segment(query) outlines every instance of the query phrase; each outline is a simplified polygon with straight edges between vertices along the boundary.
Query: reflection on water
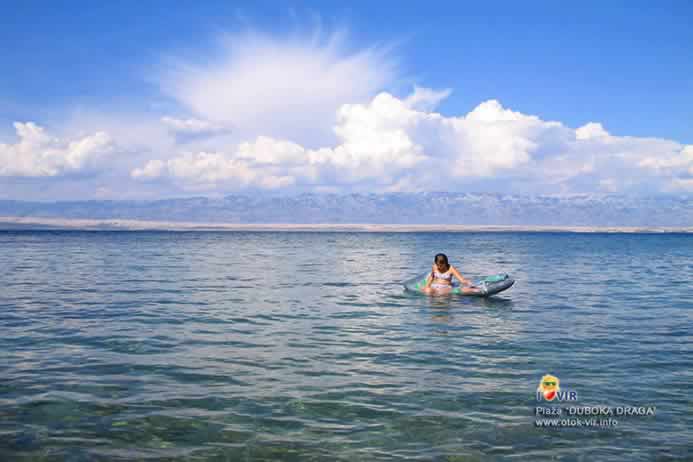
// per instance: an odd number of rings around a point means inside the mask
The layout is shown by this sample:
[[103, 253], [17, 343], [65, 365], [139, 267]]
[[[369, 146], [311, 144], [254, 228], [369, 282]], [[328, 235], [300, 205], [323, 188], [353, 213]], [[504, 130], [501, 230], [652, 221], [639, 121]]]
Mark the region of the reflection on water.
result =
[[[0, 363], [0, 459], [111, 460], [117, 459], [294, 460], [337, 458], [348, 460], [452, 460], [518, 457], [617, 460], [650, 460], [657, 457], [685, 459], [692, 424], [686, 384], [691, 382], [691, 315], [692, 237], [681, 235], [602, 235], [483, 233], [408, 233], [404, 234], [304, 233], [0, 232], [0, 347], [4, 353]], [[533, 425], [534, 391], [541, 376], [549, 371], [560, 377], [565, 388], [579, 391], [582, 405], [657, 405], [657, 419], [632, 418], [611, 430], [538, 429]], [[518, 281], [510, 290], [492, 298], [406, 294], [399, 283], [427, 268], [437, 252], [445, 252], [467, 278], [507, 271]], [[614, 385], [628, 393], [613, 394]]]

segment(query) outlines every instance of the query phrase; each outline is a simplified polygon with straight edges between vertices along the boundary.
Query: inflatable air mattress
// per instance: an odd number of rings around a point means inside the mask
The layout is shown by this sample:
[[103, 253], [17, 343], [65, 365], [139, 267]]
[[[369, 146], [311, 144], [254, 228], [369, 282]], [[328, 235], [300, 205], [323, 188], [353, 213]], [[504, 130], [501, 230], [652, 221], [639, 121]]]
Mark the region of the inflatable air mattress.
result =
[[[454, 282], [452, 291], [446, 293], [456, 294], [470, 296], [480, 296], [484, 297], [496, 294], [508, 289], [516, 282], [505, 273], [499, 274], [488, 276], [473, 282], [475, 287], [480, 290], [475, 293], [463, 293], [462, 288], [457, 281]], [[418, 293], [424, 293], [423, 290], [426, 285], [427, 278], [431, 272], [427, 272], [408, 280], [403, 283], [405, 290]]]

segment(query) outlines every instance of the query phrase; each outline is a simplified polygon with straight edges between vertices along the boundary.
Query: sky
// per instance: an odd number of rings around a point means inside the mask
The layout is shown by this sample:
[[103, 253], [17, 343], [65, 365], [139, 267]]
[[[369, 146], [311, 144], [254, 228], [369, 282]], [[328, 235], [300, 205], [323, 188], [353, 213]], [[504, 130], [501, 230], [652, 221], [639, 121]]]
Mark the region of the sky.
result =
[[146, 199], [250, 193], [447, 191], [519, 194], [690, 194], [693, 190], [693, 4], [687, 1], [579, 2], [568, 5], [551, 2], [226, 2], [61, 2], [0, 2], [0, 200]]

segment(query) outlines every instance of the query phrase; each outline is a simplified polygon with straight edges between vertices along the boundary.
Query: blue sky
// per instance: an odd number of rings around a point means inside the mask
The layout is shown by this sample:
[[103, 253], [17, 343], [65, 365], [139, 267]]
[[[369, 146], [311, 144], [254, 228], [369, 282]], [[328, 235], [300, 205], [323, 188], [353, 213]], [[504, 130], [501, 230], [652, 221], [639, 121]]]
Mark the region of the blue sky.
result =
[[[144, 170], [149, 161], [169, 162], [177, 151], [228, 150], [214, 168], [237, 168], [228, 161], [239, 144], [264, 136], [310, 149], [338, 149], [340, 141], [327, 128], [324, 135], [306, 136], [309, 125], [273, 131], [287, 121], [266, 119], [254, 113], [256, 123], [268, 128], [264, 134], [257, 125], [224, 138], [219, 127], [239, 123], [198, 98], [202, 81], [182, 74], [181, 68], [228, 76], [240, 69], [224, 53], [244, 54], [242, 48], [275, 49], [288, 41], [303, 41], [307, 53], [321, 51], [334, 33], [343, 32], [337, 52], [327, 60], [333, 64], [356, 53], [377, 49], [376, 56], [367, 57], [370, 80], [319, 110], [334, 112], [343, 104], [368, 104], [382, 90], [403, 102], [418, 87], [439, 91], [450, 90], [446, 97], [434, 98], [435, 111], [445, 117], [464, 117], [484, 102], [498, 101], [497, 115], [509, 110], [575, 130], [591, 122], [630, 150], [630, 138], [642, 139], [633, 162], [674, 178], [690, 192], [686, 145], [693, 145], [693, 27], [693, 3], [682, 1], [644, 2], [581, 2], [566, 6], [555, 2], [353, 2], [144, 2], [65, 2], [56, 7], [41, 1], [0, 3], [0, 65], [0, 142], [15, 146], [6, 158], [31, 149], [18, 147], [15, 122], [32, 123], [61, 140], [63, 148], [91, 133], [104, 132], [109, 137], [96, 144], [131, 156], [132, 164], [121, 168]], [[4, 175], [11, 184], [0, 191], [6, 197], [21, 198], [39, 183], [53, 194], [69, 190], [80, 196], [98, 188], [105, 197], [121, 197], [97, 163], [80, 162], [47, 168], [8, 166]], [[238, 187], [317, 187], [317, 180], [295, 181], [288, 172], [254, 173], [232, 186], [209, 176], [190, 190], [189, 183], [163, 185], [162, 178], [174, 171], [172, 165], [153, 165], [147, 178], [159, 181], [158, 186], [141, 186], [141, 196], [190, 192], [226, 192]], [[128, 120], [151, 121], [167, 117], [213, 123], [215, 135], [194, 145], [163, 138], [144, 149], [142, 140], [133, 148], [120, 134]], [[475, 173], [451, 188], [492, 190], [507, 181], [493, 181], [498, 168], [513, 168], [543, 159], [541, 151], [560, 142], [534, 131], [521, 137], [530, 147]], [[599, 183], [619, 192], [671, 191], [659, 180], [638, 186], [615, 186], [611, 178], [567, 178], [560, 188], [541, 188], [535, 192], [585, 192]], [[418, 137], [407, 131], [414, 156], [439, 156], [444, 149]], [[381, 171], [395, 189], [412, 182], [401, 177], [413, 160], [396, 172]], [[354, 174], [352, 185], [369, 189], [379, 183]], [[522, 185], [539, 181], [524, 174], [509, 192], [526, 192]], [[322, 170], [319, 188], [330, 191], [330, 173]], [[310, 113], [313, 104], [291, 100], [291, 106]], [[247, 39], [248, 32], [264, 37], [265, 46]], [[315, 34], [321, 37], [317, 47], [305, 44]], [[578, 148], [562, 146], [559, 159]], [[262, 183], [257, 175], [270, 175], [274, 180]], [[652, 137], [662, 141], [656, 148], [647, 143]], [[623, 166], [625, 175], [641, 175]], [[391, 65], [392, 69], [379, 76], [380, 69]], [[282, 80], [280, 70], [269, 79]], [[475, 171], [462, 163], [459, 171]], [[470, 137], [457, 131], [452, 138]], [[32, 151], [39, 161], [43, 153]]]

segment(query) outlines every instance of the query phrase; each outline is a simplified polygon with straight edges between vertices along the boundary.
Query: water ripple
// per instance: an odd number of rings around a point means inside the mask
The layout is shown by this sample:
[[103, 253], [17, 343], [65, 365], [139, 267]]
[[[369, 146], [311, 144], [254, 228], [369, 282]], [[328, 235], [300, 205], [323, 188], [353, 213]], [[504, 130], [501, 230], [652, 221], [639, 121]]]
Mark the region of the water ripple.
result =
[[[500, 459], [635, 460], [688, 459], [693, 426], [688, 389], [693, 381], [693, 286], [693, 237], [685, 235], [612, 235], [455, 233], [370, 234], [354, 233], [174, 233], [0, 232], [0, 349], [0, 459], [75, 460], [410, 460], [443, 461]], [[623, 417], [616, 428], [542, 429], [534, 426], [535, 390], [541, 376], [550, 372], [560, 377], [563, 389], [579, 391], [579, 405], [657, 406], [657, 417]], [[440, 250], [469, 277], [505, 270], [519, 281], [509, 292], [489, 299], [414, 296], [403, 292], [398, 282], [420, 272]]]

